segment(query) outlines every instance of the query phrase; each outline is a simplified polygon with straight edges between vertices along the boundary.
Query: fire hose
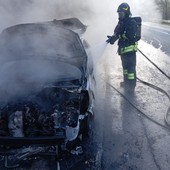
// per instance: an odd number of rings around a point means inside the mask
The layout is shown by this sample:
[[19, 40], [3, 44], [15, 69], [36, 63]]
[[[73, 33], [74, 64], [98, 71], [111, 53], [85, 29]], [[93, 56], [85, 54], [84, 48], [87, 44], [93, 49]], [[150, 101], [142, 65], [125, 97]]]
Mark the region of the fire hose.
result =
[[163, 71], [153, 62], [139, 49], [137, 50], [151, 63], [164, 75], [170, 80], [170, 76], [169, 76]]
[[[166, 95], [170, 102], [170, 95], [164, 90], [158, 87], [147, 82], [143, 81], [138, 78], [136, 79], [140, 80], [138, 81], [150, 87], [154, 88], [154, 89], [159, 91], [165, 95]], [[165, 76], [170, 80], [170, 76], [169, 76], [163, 71], [151, 60], [139, 49], [137, 50], [152, 64]], [[165, 123], [170, 127], [170, 123], [167, 118], [169, 113], [170, 113], [170, 104], [165, 114], [164, 119]]]
[[[140, 114], [144, 116], [151, 121], [165, 129], [166, 129], [170, 130], [170, 122], [169, 122], [167, 117], [170, 112], [170, 104], [164, 116], [164, 120], [166, 125], [164, 125], [158, 122], [157, 121], [150, 117], [142, 111], [136, 106], [133, 103], [129, 98], [119, 91], [119, 90], [109, 83], [107, 83], [107, 84], [121, 95], [129, 104], [137, 110]], [[159, 87], [144, 81], [138, 78], [137, 77], [138, 82], [139, 82], [152, 88], [164, 94], [169, 100], [170, 102], [170, 95], [164, 90]], [[170, 80], [170, 77], [163, 71], [153, 62], [140, 50], [138, 49], [139, 52], [152, 64], [164, 75]]]

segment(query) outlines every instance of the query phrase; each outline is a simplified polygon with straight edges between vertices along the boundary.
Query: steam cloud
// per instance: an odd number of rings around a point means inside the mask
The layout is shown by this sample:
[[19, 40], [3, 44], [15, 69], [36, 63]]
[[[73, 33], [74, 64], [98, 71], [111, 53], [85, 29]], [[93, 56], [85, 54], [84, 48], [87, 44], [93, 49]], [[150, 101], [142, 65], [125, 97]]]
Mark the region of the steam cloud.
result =
[[106, 1], [100, 0], [88, 0], [84, 1], [78, 0], [48, 0], [50, 1], [42, 0], [0, 0], [0, 31], [5, 28], [12, 25], [17, 24], [31, 22], [37, 22], [49, 20], [54, 19], [61, 19], [69, 17], [78, 17], [83, 22], [87, 25], [93, 25], [97, 28], [98, 32], [102, 31], [107, 32], [109, 26], [112, 26], [112, 30], [115, 25], [117, 20], [117, 16], [116, 11], [119, 4], [123, 2], [128, 2], [131, 7], [133, 14], [138, 15], [138, 14], [142, 15], [146, 18], [158, 17], [156, 10], [156, 6], [154, 4], [154, 0], [147, 1], [145, 0], [104, 0]]
[[[103, 24], [103, 23], [107, 25], [107, 21], [112, 22], [116, 19], [117, 15], [116, 14], [116, 9], [118, 5], [119, 4], [124, 1], [116, 0], [104, 0], [106, 1], [98, 0], [88, 0], [84, 1], [78, 0], [51, 0], [47, 2], [46, 0], [7, 0], [3, 1], [1, 0], [0, 3], [0, 26], [1, 30], [8, 26], [10, 26], [16, 24], [30, 22], [37, 22], [41, 21], [55, 19], [53, 18], [60, 19], [70, 17], [77, 17], [85, 22], [89, 23], [89, 19], [91, 21], [96, 21], [100, 20], [100, 28]], [[130, 3], [130, 0], [126, 2]], [[114, 15], [116, 15], [115, 19]]]
[[[46, 21], [50, 21], [54, 19], [62, 19], [72, 17], [76, 17], [80, 19], [84, 24], [88, 26], [88, 28], [84, 36], [85, 39], [92, 44], [97, 44], [106, 41], [106, 35], [114, 33], [112, 32], [117, 22], [117, 11], [116, 13], [117, 8], [120, 3], [124, 2], [124, 0], [88, 0], [84, 1], [80, 0], [48, 0], [50, 1], [44, 0], [0, 0], [0, 32], [7, 27], [18, 24], [25, 23], [39, 22]], [[146, 6], [149, 8], [144, 2], [146, 1], [144, 0], [139, 1], [135, 0], [125, 0], [131, 6], [132, 14], [138, 15], [143, 13], [142, 9], [146, 10]], [[0, 62], [4, 59], [0, 58]], [[152, 4], [153, 0], [149, 3]], [[3, 76], [0, 80], [2, 81]], [[39, 40], [34, 40], [37, 42]], [[139, 14], [138, 12], [139, 9]]]

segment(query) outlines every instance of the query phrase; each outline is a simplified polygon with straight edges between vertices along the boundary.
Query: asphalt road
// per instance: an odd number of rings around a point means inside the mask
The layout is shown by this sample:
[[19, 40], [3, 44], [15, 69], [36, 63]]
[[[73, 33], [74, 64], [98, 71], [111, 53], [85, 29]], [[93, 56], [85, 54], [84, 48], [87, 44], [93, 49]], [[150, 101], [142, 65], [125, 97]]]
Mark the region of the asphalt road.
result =
[[166, 25], [157, 24], [153, 23], [144, 23], [142, 27], [142, 39], [148, 42], [149, 43], [150, 43], [157, 48], [161, 48], [162, 52], [163, 51], [169, 55], [170, 55], [169, 41], [170, 37], [170, 26]]
[[[82, 157], [78, 156], [71, 161], [73, 166], [69, 169], [72, 170], [129, 170], [170, 170], [170, 147], [169, 143], [170, 139], [170, 127], [165, 122], [165, 118], [170, 102], [167, 96], [158, 90], [138, 82], [134, 95], [127, 93], [121, 88], [119, 84], [122, 80], [122, 71], [120, 59], [116, 52], [116, 46], [108, 46], [102, 58], [96, 65], [96, 80], [97, 82], [95, 91], [96, 101], [95, 99], [94, 119], [94, 123], [91, 136], [84, 146], [84, 156]], [[170, 52], [168, 46], [169, 34], [166, 29], [166, 33], [161, 33], [160, 29], [156, 28], [149, 28], [148, 26], [143, 29], [143, 37], [139, 44], [139, 49], [143, 52], [160, 68], [170, 76], [170, 59], [169, 61]], [[170, 83], [168, 78], [161, 73], [148, 61], [139, 53], [137, 53], [137, 77], [160, 88], [169, 94], [170, 92]], [[80, 161], [74, 165], [74, 159], [80, 159]], [[64, 165], [68, 164], [66, 160]], [[63, 167], [60, 169], [68, 169]]]
[[[96, 114], [96, 124], [94, 138], [95, 143], [93, 146], [98, 148], [96, 154], [97, 161], [96, 169], [107, 170], [170, 170], [170, 155], [169, 153], [170, 147], [169, 143], [170, 139], [170, 128], [165, 124], [164, 117], [168, 107], [169, 107], [169, 100], [164, 94], [154, 89], [139, 82], [137, 84], [134, 95], [128, 94], [119, 86], [120, 81], [122, 81], [121, 69], [121, 65], [117, 55], [110, 46], [104, 57], [105, 59], [98, 64], [97, 88], [96, 107], [95, 116]], [[137, 67], [138, 77], [143, 80], [160, 87], [167, 92], [170, 92], [170, 84], [168, 79], [158, 71], [154, 66], [147, 62], [145, 58], [138, 53], [138, 65]], [[160, 66], [164, 65], [165, 71], [169, 71], [166, 73], [170, 75], [169, 69], [170, 61], [168, 60], [170, 56], [164, 56], [164, 53], [143, 42], [142, 42], [139, 47], [148, 54], [151, 60], [155, 61], [155, 56], [157, 59], [157, 64], [163, 63]], [[166, 62], [163, 61], [164, 57]]]

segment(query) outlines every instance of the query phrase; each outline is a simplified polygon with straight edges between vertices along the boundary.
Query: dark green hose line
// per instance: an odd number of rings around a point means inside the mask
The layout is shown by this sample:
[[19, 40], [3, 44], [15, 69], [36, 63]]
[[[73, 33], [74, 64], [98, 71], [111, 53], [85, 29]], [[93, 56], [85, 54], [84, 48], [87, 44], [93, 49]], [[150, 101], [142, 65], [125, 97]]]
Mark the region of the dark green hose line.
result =
[[[164, 122], [165, 120], [166, 125], [164, 125], [154, 120], [146, 114], [140, 110], [140, 109], [136, 107], [128, 97], [123, 94], [116, 88], [112, 85], [110, 83], [106, 82], [108, 85], [116, 91], [132, 106], [141, 114], [151, 121], [160, 126], [163, 128], [170, 130], [170, 122], [169, 122], [167, 117], [170, 112], [170, 104], [166, 112], [164, 118]], [[139, 82], [152, 88], [162, 93], [168, 97], [169, 101], [170, 101], [170, 95], [165, 91], [159, 87], [144, 81], [138, 78], [137, 77], [138, 82]], [[170, 80], [170, 77], [163, 71], [153, 62], [139, 49], [137, 50], [151, 63], [164, 75]]]
[[[137, 78], [138, 81], [156, 90], [162, 93], [167, 96], [167, 97], [169, 100], [170, 103], [170, 95], [165, 91], [157, 86], [154, 85], [147, 82], [140, 80], [142, 79]], [[170, 104], [165, 114], [164, 119], [165, 123], [170, 127], [170, 121], [169, 123], [167, 116], [168, 118], [168, 114], [170, 113]]]
[[169, 76], [163, 71], [152, 61], [139, 49], [137, 50], [151, 63], [164, 75], [170, 80], [170, 76]]
[[[168, 97], [168, 98], [170, 102], [170, 96], [167, 92], [160, 88], [149, 83], [143, 81], [138, 78], [138, 80], [144, 84], [149, 86], [163, 93]], [[164, 75], [170, 80], [170, 76], [169, 76], [163, 71], [154, 63], [139, 49], [137, 50], [151, 63]], [[170, 106], [169, 106], [164, 118], [165, 121], [168, 126], [170, 126], [170, 122], [168, 122], [168, 117], [167, 119], [169, 112], [170, 114]]]
[[[170, 130], [170, 124], [167, 120], [167, 116], [170, 110], [170, 105], [164, 117], [164, 119], [166, 123], [168, 126], [162, 124], [158, 122], [152, 118], [147, 115], [147, 114], [142, 111], [136, 106], [135, 105], [129, 98], [119, 91], [119, 90], [109, 83], [106, 82], [109, 86], [119, 93], [131, 106], [135, 108], [138, 112], [149, 120], [165, 129], [166, 129]], [[138, 79], [140, 82], [153, 88], [154, 87], [155, 89], [161, 91], [159, 92], [163, 92], [163, 90], [158, 87], [157, 87], [153, 85], [143, 81], [139, 79]], [[168, 94], [168, 98], [170, 99], [170, 97]], [[166, 91], [165, 94], [167, 94]]]

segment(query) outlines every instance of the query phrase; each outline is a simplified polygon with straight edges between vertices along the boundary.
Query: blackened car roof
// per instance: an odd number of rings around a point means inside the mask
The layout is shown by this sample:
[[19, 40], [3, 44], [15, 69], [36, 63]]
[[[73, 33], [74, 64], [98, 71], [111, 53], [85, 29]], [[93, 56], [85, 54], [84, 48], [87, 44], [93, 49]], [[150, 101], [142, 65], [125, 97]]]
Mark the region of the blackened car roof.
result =
[[9, 60], [26, 59], [30, 58], [51, 59], [64, 62], [69, 63], [74, 65], [83, 71], [86, 67], [87, 57], [83, 46], [82, 45], [79, 35], [71, 30], [59, 27], [55, 24], [49, 24], [45, 22], [45, 23], [24, 24], [13, 26], [4, 30], [0, 36], [0, 45], [4, 49], [0, 48], [2, 56], [0, 56]]
[[38, 23], [22, 24], [13, 26], [6, 29], [0, 34], [0, 78], [1, 79], [0, 86], [0, 93], [6, 91], [8, 94], [10, 89], [13, 91], [22, 91], [26, 90], [26, 86], [31, 85], [41, 85], [48, 82], [63, 80], [71, 80], [78, 79], [82, 81], [86, 77], [87, 56], [78, 33], [71, 30], [50, 22]]

